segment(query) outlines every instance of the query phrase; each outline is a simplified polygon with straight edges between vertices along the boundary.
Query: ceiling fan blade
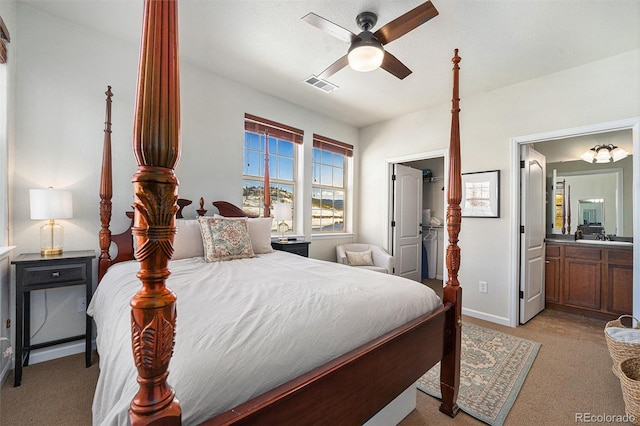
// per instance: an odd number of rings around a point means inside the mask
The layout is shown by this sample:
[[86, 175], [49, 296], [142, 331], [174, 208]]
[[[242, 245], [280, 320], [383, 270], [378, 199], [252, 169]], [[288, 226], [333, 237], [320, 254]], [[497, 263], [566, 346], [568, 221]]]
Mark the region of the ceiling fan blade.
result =
[[350, 31], [332, 22], [313, 13], [309, 13], [301, 18], [301, 19], [315, 27], [330, 34], [338, 39], [348, 43], [351, 43], [357, 36]]
[[348, 65], [348, 59], [347, 55], [345, 55], [339, 59], [322, 72], [318, 77], [325, 80]]
[[386, 51], [383, 60], [383, 61], [380, 67], [385, 70], [402, 80], [403, 79], [412, 73], [412, 71], [393, 55]]
[[384, 45], [402, 36], [431, 19], [438, 15], [438, 12], [433, 4], [429, 1], [427, 1], [385, 25], [376, 31], [373, 35]]

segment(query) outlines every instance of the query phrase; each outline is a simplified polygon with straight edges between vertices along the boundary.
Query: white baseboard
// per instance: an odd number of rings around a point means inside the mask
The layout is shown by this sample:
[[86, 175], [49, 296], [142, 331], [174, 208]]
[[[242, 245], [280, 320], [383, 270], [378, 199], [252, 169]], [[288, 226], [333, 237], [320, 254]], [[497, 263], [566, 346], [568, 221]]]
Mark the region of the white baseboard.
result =
[[9, 373], [13, 368], [13, 363], [10, 361], [5, 364], [5, 365], [1, 373], [0, 374], [0, 386], [2, 386], [6, 380], [7, 377]]
[[[29, 359], [29, 364], [35, 364], [71, 355], [73, 355], [85, 352], [85, 341], [79, 341], [77, 342], [63, 344], [31, 351]], [[95, 349], [95, 339], [92, 343], [92, 349]]]
[[494, 323], [510, 327], [509, 318], [502, 317], [490, 314], [487, 314], [483, 312], [473, 310], [463, 307], [462, 310], [463, 315], [468, 315], [468, 316], [488, 321]]

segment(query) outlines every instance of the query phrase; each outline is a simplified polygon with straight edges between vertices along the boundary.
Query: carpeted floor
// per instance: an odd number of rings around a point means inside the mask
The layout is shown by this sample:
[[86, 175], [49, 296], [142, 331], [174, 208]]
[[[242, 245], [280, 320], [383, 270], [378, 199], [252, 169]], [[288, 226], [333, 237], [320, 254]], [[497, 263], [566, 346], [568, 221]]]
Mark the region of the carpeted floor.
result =
[[[466, 317], [463, 321], [474, 323], [541, 343], [541, 348], [518, 396], [506, 420], [504, 425], [555, 425], [575, 425], [575, 413], [607, 414], [611, 415], [624, 414], [624, 404], [618, 380], [611, 371], [611, 362], [603, 335], [604, 321], [592, 320], [578, 316], [546, 310], [526, 325], [513, 329]], [[10, 373], [0, 392], [0, 425], [7, 426], [47, 425], [56, 426], [90, 425], [92, 398], [99, 370], [95, 355], [93, 367], [85, 369], [83, 355], [80, 354], [26, 367], [23, 371], [23, 385], [17, 388], [12, 387], [13, 377]], [[417, 409], [401, 422], [400, 426], [479, 425], [484, 424], [462, 412], [453, 420], [438, 411], [439, 401], [421, 392], [417, 392]]]

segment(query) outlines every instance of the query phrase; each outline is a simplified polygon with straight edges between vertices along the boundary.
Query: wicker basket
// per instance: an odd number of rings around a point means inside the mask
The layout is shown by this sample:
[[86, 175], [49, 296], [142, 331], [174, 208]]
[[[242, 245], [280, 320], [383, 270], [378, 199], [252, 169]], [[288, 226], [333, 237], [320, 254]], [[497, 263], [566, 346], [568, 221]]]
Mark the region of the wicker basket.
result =
[[640, 357], [635, 357], [624, 360], [619, 363], [619, 375], [625, 406], [625, 412], [629, 417], [629, 421], [633, 422], [636, 426], [640, 424]]
[[637, 323], [633, 329], [640, 329], [640, 322], [634, 317], [630, 315], [621, 315], [618, 319], [608, 322], [605, 326], [604, 333], [610, 355], [613, 361], [612, 372], [619, 377], [619, 371], [618, 371], [620, 362], [629, 358], [640, 357], [640, 342], [625, 342], [616, 340], [610, 337], [606, 331], [607, 328], [611, 327], [628, 328], [623, 325], [621, 320], [626, 317], [631, 318]]

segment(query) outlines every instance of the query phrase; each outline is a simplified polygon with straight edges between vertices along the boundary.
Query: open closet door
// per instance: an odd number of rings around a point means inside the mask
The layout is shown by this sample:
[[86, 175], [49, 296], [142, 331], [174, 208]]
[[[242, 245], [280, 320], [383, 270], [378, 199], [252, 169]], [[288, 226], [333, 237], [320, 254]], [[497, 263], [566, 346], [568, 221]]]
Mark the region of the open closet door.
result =
[[421, 170], [416, 169], [399, 164], [395, 164], [392, 178], [393, 190], [392, 247], [394, 259], [394, 274], [420, 282], [421, 281], [422, 235], [422, 200], [423, 194], [422, 187], [423, 183]]
[[527, 145], [521, 145], [521, 175], [520, 206], [521, 211], [520, 268], [520, 323], [524, 324], [545, 308], [545, 285], [544, 281], [545, 261], [545, 194], [546, 166], [545, 157]]

